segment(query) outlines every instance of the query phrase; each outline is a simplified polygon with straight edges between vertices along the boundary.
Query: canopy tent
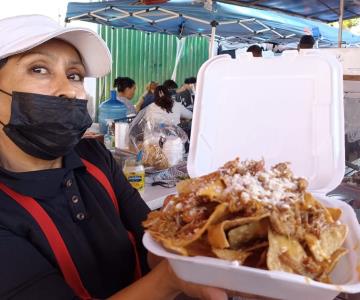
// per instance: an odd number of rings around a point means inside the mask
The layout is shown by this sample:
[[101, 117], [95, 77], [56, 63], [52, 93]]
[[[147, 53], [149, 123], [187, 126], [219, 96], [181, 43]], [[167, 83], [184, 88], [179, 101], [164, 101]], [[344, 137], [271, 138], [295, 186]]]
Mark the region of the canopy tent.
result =
[[[220, 0], [221, 2], [250, 7], [257, 8], [290, 14], [296, 16], [327, 22], [334, 22], [339, 20], [340, 8], [341, 2], [338, 0], [284, 0], [280, 1], [276, 0]], [[344, 0], [344, 12], [343, 19], [352, 19], [360, 16], [360, 0]]]
[[[289, 43], [298, 41], [300, 36], [306, 33], [310, 33], [317, 37], [322, 45], [331, 46], [336, 45], [338, 37], [337, 29], [324, 23], [270, 11], [210, 1], [210, 5], [204, 5], [203, 1], [173, 0], [161, 5], [144, 5], [132, 0], [119, 0], [115, 1], [84, 3], [68, 3], [66, 21], [81, 20], [116, 27], [130, 28], [150, 32], [156, 32], [175, 35], [179, 37], [191, 35], [200, 35], [211, 36], [218, 40], [225, 40], [244, 43], [262, 43], [266, 42], [279, 43]], [[360, 44], [360, 36], [353, 35], [349, 32], [344, 32], [343, 41], [348, 44]]]

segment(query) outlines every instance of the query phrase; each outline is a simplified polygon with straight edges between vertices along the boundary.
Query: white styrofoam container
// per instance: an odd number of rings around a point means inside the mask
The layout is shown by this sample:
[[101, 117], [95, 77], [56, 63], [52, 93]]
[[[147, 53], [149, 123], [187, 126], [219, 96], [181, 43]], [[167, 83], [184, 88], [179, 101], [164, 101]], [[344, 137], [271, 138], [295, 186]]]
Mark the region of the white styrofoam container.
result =
[[349, 234], [344, 245], [350, 251], [338, 264], [332, 274], [333, 285], [320, 283], [298, 275], [281, 272], [267, 271], [241, 266], [223, 260], [206, 257], [185, 257], [168, 252], [146, 233], [143, 240], [146, 248], [157, 255], [168, 258], [177, 275], [184, 280], [259, 295], [282, 299], [331, 299], [341, 292], [355, 293], [360, 292], [360, 228], [352, 208], [344, 202], [328, 198], [324, 195], [333, 189], [341, 182], [344, 172], [344, 133], [342, 69], [335, 57], [313, 53], [301, 54], [294, 51], [272, 59], [256, 58], [245, 55], [235, 60], [225, 55], [216, 57], [206, 62], [201, 68], [198, 75], [197, 91], [193, 118], [191, 144], [188, 160], [188, 170], [191, 177], [201, 176], [215, 170], [226, 162], [239, 156], [242, 160], [264, 158], [267, 167], [279, 162], [289, 161], [294, 174], [308, 178], [310, 192], [327, 206], [339, 207], [344, 211], [340, 221], [349, 226]]

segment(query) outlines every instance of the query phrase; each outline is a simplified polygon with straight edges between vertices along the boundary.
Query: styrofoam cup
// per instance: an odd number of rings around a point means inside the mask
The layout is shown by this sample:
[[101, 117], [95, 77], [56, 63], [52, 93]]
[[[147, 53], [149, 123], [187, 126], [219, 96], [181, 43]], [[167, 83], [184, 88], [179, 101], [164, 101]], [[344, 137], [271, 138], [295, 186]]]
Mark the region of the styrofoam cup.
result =
[[116, 122], [115, 125], [115, 147], [121, 149], [128, 149], [129, 147], [129, 124], [124, 122]]

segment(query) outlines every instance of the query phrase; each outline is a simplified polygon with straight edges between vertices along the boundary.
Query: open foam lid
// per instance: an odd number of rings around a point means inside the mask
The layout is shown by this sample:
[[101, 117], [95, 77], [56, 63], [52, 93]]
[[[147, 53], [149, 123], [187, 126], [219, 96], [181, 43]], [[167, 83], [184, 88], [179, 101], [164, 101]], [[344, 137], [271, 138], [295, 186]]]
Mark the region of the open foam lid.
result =
[[317, 53], [299, 54], [295, 50], [278, 57], [270, 58], [252, 58], [249, 53], [237, 59], [232, 59], [226, 55], [216, 57], [203, 64], [198, 75], [188, 165], [188, 170], [191, 177], [200, 176], [215, 170], [226, 162], [240, 156], [240, 160], [264, 158], [267, 168], [279, 162], [288, 161], [295, 175], [305, 177], [309, 182], [309, 190], [313, 192], [325, 193], [335, 188], [342, 180], [345, 166], [344, 155], [343, 83], [341, 66], [335, 57]]

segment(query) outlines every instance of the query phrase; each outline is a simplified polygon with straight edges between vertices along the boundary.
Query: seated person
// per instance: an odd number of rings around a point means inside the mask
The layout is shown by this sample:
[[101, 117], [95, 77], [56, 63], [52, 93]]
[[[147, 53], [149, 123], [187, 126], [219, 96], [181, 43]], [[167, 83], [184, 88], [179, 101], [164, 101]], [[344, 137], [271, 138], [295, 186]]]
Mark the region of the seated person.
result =
[[117, 77], [114, 81], [114, 88], [117, 88], [118, 94], [118, 95], [117, 99], [121, 102], [126, 106], [128, 111], [126, 115], [136, 115], [137, 112], [134, 105], [132, 104], [131, 100], [134, 96], [136, 88], [136, 85], [134, 80], [128, 77]]

